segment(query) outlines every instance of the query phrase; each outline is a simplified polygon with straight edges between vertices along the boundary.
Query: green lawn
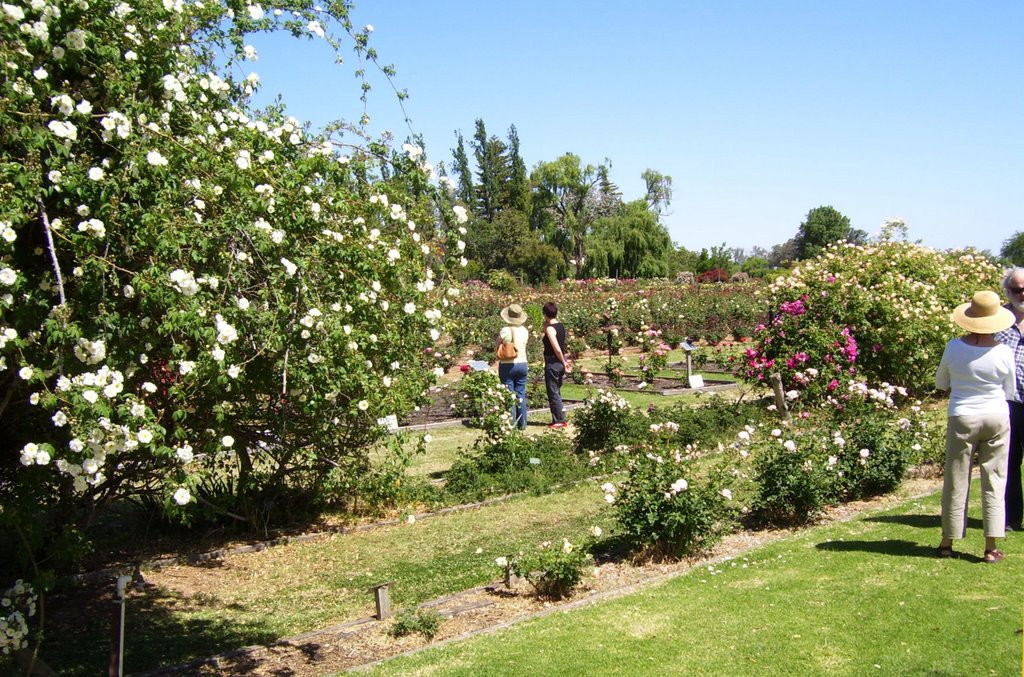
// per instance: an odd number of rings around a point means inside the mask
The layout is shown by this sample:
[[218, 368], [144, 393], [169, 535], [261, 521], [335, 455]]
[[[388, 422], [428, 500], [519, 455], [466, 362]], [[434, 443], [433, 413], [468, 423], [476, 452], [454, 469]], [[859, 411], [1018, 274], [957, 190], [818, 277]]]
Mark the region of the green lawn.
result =
[[[143, 572], [151, 586], [143, 593], [132, 592], [128, 598], [128, 623], [130, 631], [125, 660], [134, 672], [171, 665], [253, 644], [262, 644], [374, 613], [370, 585], [397, 580], [391, 591], [396, 609], [480, 585], [502, 577], [495, 558], [535, 547], [544, 540], [581, 542], [593, 524], [610, 530], [610, 515], [595, 482], [584, 482], [563, 492], [537, 497], [524, 495], [505, 502], [396, 525], [270, 548], [261, 552], [235, 555], [209, 563]], [[74, 621], [70, 625], [51, 627], [41, 655], [44, 661], [61, 675], [98, 675], [105, 669], [109, 628], [106, 622], [80, 623], [74, 620], [84, 612], [97, 618], [109, 609], [109, 602], [55, 596], [48, 600], [48, 609]]]
[[[458, 457], [460, 449], [470, 449], [482, 432], [456, 423], [451, 425], [427, 430], [409, 432], [410, 444], [414, 446], [417, 440], [425, 435], [430, 435], [424, 454], [413, 459], [407, 474], [416, 477], [427, 476], [436, 478], [442, 475]], [[677, 395], [660, 395], [653, 393], [619, 391], [620, 395], [635, 409], [646, 410], [652, 404], [657, 407], [669, 407], [681, 401], [699, 403], [701, 398], [709, 397], [709, 393], [685, 393]], [[531, 412], [526, 434], [532, 437], [547, 431], [546, 425], [550, 422], [550, 416], [545, 408]], [[596, 393], [596, 388], [579, 386], [567, 382], [562, 389], [563, 397], [568, 400], [582, 400]], [[718, 393], [723, 397], [735, 398], [741, 395], [743, 387]], [[573, 414], [571, 410], [566, 414], [571, 424]], [[571, 436], [574, 430], [570, 428], [564, 433]]]
[[657, 587], [611, 601], [526, 622], [511, 629], [388, 662], [377, 668], [375, 674], [514, 675], [650, 675], [673, 674], [704, 675], [1021, 675], [1022, 583], [1024, 571], [1024, 536], [1015, 533], [1004, 543], [1008, 558], [997, 566], [981, 563], [983, 544], [976, 504], [961, 558], [941, 561], [932, 555], [939, 538], [937, 494], [921, 500], [909, 500], [893, 510], [870, 513], [853, 521], [815, 528], [724, 562], [699, 568]]

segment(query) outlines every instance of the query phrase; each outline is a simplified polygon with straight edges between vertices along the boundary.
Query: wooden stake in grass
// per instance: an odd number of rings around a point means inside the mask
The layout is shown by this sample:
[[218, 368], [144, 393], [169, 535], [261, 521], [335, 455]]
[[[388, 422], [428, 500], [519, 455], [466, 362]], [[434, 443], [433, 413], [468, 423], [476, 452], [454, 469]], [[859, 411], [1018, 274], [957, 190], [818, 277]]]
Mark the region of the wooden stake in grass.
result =
[[389, 587], [396, 581], [388, 581], [371, 587], [375, 597], [376, 613], [378, 620], [384, 620], [392, 616], [389, 594]]

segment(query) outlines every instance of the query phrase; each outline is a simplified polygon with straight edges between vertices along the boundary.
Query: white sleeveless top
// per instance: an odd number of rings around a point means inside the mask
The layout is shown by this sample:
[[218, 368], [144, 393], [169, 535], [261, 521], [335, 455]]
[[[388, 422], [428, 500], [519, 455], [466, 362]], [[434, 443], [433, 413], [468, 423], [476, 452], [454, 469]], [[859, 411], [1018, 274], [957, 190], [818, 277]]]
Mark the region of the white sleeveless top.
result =
[[514, 344], [517, 349], [517, 357], [512, 360], [502, 360], [503, 363], [527, 363], [526, 351], [526, 347], [529, 337], [529, 330], [524, 326], [511, 326], [507, 325], [500, 330], [499, 336], [503, 342], [510, 342]]

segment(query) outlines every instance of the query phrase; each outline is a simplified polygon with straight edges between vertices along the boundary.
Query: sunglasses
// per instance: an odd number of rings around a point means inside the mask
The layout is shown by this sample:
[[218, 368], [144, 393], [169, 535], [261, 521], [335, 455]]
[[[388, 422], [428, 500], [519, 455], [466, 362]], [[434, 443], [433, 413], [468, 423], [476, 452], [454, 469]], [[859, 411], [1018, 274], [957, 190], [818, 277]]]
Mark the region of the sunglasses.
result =
[[1013, 294], [1019, 294], [1024, 293], [1024, 287], [1008, 286], [1007, 291]]

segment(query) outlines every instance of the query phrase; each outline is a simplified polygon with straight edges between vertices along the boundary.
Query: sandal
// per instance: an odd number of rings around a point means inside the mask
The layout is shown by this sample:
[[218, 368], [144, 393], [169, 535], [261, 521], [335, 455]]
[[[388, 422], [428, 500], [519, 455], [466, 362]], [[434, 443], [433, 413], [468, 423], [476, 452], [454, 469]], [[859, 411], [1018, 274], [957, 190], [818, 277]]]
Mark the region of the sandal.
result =
[[938, 546], [935, 553], [937, 557], [942, 558], [949, 558], [954, 557], [955, 553], [952, 546]]
[[1001, 550], [997, 549], [993, 549], [989, 550], [985, 550], [984, 555], [984, 562], [993, 564], [1001, 561], [1005, 558], [1005, 554]]

